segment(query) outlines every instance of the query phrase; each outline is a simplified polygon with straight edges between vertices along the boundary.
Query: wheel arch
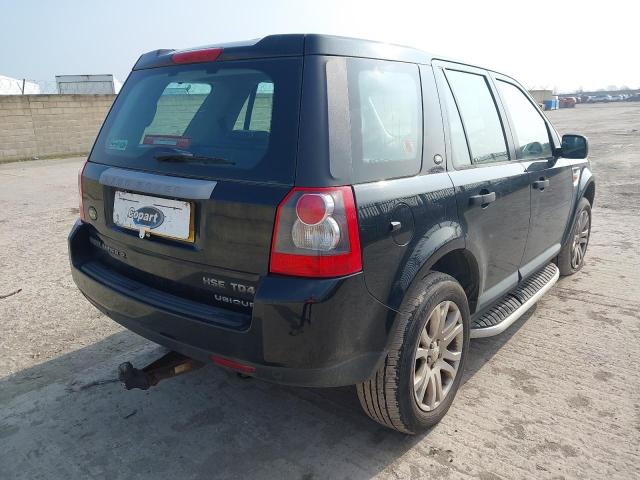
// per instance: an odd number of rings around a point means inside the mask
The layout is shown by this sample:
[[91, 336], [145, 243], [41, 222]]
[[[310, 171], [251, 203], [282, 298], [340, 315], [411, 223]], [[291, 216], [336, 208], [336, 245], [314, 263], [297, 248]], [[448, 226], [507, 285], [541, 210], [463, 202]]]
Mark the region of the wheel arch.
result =
[[574, 205], [568, 222], [567, 223], [562, 243], [563, 247], [569, 239], [571, 230], [573, 226], [579, 202], [581, 198], [586, 198], [589, 202], [591, 207], [593, 208], [595, 200], [596, 188], [596, 181], [589, 167], [585, 167], [582, 172]]
[[464, 290], [468, 300], [470, 312], [473, 313], [476, 307], [479, 291], [479, 283], [480, 277], [478, 264], [473, 254], [466, 249], [455, 249], [448, 252], [441, 257], [431, 266], [430, 270], [436, 271], [447, 274], [456, 279], [460, 284]]
[[467, 296], [471, 313], [475, 311], [478, 296], [480, 279], [479, 268], [477, 260], [471, 251], [466, 249], [464, 240], [461, 238], [457, 238], [443, 245], [435, 251], [422, 265], [413, 277], [408, 287], [403, 292], [405, 296], [412, 288], [415, 284], [427, 276], [429, 272], [436, 271], [450, 275], [461, 284]]
[[592, 208], [594, 206], [596, 187], [595, 180], [591, 180], [586, 186], [582, 195], [584, 197], [588, 200]]

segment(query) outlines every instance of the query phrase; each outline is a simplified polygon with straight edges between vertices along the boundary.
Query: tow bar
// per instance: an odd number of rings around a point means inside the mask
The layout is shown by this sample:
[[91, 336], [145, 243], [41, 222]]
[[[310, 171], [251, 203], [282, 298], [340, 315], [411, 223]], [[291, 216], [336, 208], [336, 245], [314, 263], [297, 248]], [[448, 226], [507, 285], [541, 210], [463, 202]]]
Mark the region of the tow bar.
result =
[[202, 367], [204, 363], [198, 361], [185, 356], [177, 352], [171, 351], [162, 357], [156, 360], [142, 369], [134, 368], [130, 362], [125, 362], [119, 365], [118, 370], [118, 378], [127, 390], [136, 389], [146, 390], [153, 386], [157, 385], [160, 381], [193, 371]]

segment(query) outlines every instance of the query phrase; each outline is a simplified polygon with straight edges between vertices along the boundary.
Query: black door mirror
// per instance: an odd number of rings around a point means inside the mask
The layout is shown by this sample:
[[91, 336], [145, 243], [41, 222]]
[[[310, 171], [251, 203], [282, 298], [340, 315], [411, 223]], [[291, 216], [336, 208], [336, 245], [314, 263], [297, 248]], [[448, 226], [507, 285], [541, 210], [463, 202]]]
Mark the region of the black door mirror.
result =
[[588, 155], [588, 142], [587, 138], [581, 135], [570, 134], [562, 135], [562, 143], [560, 156], [570, 159], [585, 159]]

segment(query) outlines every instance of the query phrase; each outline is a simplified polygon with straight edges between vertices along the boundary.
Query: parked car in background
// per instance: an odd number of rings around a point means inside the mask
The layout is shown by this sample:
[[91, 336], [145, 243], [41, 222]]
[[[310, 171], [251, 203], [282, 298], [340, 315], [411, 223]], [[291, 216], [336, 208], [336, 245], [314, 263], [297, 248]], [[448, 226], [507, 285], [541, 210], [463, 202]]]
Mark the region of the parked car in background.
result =
[[640, 93], [634, 93], [636, 94], [631, 94], [627, 99], [626, 97], [626, 101], [640, 101]]
[[594, 97], [593, 102], [598, 103], [605, 103], [613, 101], [611, 95], [598, 95]]
[[[188, 50], [158, 50], [141, 55], [118, 96], [79, 175], [80, 215], [68, 238], [73, 281], [92, 304], [125, 327], [184, 356], [279, 384], [322, 387], [354, 385], [365, 413], [382, 425], [409, 434], [421, 433], [445, 416], [461, 383], [470, 339], [498, 335], [515, 322], [562, 276], [581, 270], [588, 245], [596, 184], [587, 159], [588, 141], [581, 135], [560, 136], [523, 87], [512, 78], [481, 67], [445, 60], [411, 48], [326, 35], [273, 35], [260, 40]], [[526, 367], [531, 371], [541, 368], [532, 357]]]
[[577, 102], [577, 101], [576, 97], [561, 97], [559, 100], [559, 107], [562, 108], [574, 108]]

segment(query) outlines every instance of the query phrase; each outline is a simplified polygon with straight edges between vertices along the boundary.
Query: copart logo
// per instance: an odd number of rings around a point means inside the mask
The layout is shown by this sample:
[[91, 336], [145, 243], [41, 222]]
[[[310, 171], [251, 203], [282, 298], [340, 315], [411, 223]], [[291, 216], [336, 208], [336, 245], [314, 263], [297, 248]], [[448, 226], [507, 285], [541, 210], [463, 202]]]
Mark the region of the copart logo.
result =
[[137, 210], [131, 207], [128, 212], [128, 217], [133, 219], [134, 223], [139, 226], [145, 227], [149, 229], [154, 229], [160, 226], [164, 221], [164, 216], [163, 212], [156, 208], [151, 206], [146, 206], [138, 209]]

